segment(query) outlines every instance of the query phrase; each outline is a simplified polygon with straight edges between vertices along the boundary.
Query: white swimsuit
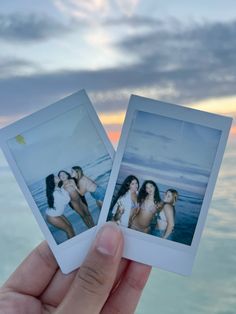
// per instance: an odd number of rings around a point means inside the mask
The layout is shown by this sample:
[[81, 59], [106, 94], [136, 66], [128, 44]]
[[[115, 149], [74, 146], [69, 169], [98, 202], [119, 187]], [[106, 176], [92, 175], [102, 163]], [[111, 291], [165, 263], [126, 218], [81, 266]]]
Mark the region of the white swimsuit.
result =
[[66, 206], [70, 201], [70, 196], [68, 192], [62, 187], [63, 188], [56, 188], [54, 192], [53, 191], [54, 202], [54, 206], [53, 208], [49, 208], [46, 210], [46, 214], [49, 216], [56, 217], [63, 215]]
[[125, 195], [121, 196], [117, 201], [112, 211], [112, 214], [115, 215], [118, 208], [119, 207], [123, 208], [124, 209], [124, 213], [121, 215], [120, 220], [120, 224], [125, 227], [128, 227], [131, 210], [132, 209], [136, 207], [136, 203], [135, 205], [131, 198], [131, 194], [129, 190]]

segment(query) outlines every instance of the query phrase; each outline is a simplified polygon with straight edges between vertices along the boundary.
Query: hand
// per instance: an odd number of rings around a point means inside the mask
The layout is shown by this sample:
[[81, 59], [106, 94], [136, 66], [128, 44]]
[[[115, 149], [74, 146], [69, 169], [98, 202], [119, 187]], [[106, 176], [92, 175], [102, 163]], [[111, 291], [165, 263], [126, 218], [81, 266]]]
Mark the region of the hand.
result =
[[105, 224], [99, 231], [95, 240], [83, 264], [78, 270], [66, 275], [62, 274], [46, 242], [41, 243], [26, 259], [11, 276], [0, 290], [0, 305], [1, 313], [14, 314], [47, 314], [51, 313], [58, 314], [95, 314], [99, 313], [106, 314], [113, 314], [117, 313], [128, 314], [134, 313], [137, 304], [149, 275], [151, 267], [121, 258], [123, 247], [123, 238], [121, 230], [115, 224], [110, 222]]
[[123, 215], [124, 211], [125, 211], [123, 207], [119, 207], [118, 212], [120, 215]]

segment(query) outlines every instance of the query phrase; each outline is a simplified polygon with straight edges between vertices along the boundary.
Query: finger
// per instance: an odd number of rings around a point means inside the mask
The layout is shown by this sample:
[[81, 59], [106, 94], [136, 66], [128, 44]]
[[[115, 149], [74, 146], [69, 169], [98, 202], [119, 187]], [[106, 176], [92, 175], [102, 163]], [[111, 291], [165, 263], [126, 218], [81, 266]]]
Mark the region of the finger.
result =
[[149, 276], [152, 267], [146, 265], [135, 262], [131, 262], [121, 282], [115, 291], [110, 296], [100, 314], [113, 314], [118, 313], [129, 314], [133, 314], [140, 298], [141, 294]]
[[60, 269], [55, 273], [55, 274], [47, 288], [44, 291], [40, 298], [43, 304], [47, 304], [56, 307], [60, 304], [68, 291], [74, 279], [77, 272], [78, 271], [74, 271], [69, 274], [66, 275], [62, 273]]
[[[75, 277], [77, 271], [75, 271], [67, 275], [63, 274], [59, 269], [55, 274], [49, 285], [40, 297], [40, 299], [42, 303], [50, 305], [54, 307], [58, 307], [58, 306], [62, 301], [69, 289]], [[125, 271], [128, 266], [129, 261], [126, 259], [122, 259], [119, 266], [116, 277], [113, 287], [114, 290], [116, 286], [120, 281]]]
[[58, 265], [50, 249], [45, 241], [44, 241], [30, 253], [30, 254], [22, 263], [11, 276], [4, 285], [3, 287], [20, 293], [27, 294], [34, 296], [39, 296], [47, 286], [50, 281], [58, 268]]
[[[69, 289], [75, 277], [77, 271], [75, 271], [67, 275], [63, 274], [59, 269], [55, 274], [49, 285], [43, 293], [39, 299], [43, 302], [42, 303], [50, 305], [54, 307], [58, 307], [58, 306], [62, 301]], [[129, 261], [126, 259], [122, 258], [118, 269], [115, 281], [113, 287], [114, 290], [116, 286], [120, 281], [128, 265]]]
[[120, 228], [114, 223], [108, 222], [99, 231], [95, 240], [84, 262], [78, 271], [70, 289], [64, 300], [57, 310], [56, 314], [68, 313], [73, 314], [77, 313], [84, 314], [93, 314], [100, 313], [101, 309], [106, 301], [113, 286], [115, 280], [123, 249], [123, 237]]
[[130, 261], [124, 258], [122, 258], [120, 263], [118, 269], [114, 283], [112, 289], [112, 291], [114, 291], [119, 283], [121, 281], [124, 274], [125, 273], [128, 266], [130, 262]]

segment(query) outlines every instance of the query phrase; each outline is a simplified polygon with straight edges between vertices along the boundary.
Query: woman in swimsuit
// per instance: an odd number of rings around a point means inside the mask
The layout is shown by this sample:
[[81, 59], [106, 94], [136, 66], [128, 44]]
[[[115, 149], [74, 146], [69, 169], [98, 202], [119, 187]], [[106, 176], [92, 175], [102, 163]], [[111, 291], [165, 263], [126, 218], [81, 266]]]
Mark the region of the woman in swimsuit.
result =
[[128, 227], [129, 223], [130, 216], [134, 215], [133, 214], [133, 212], [137, 207], [137, 192], [139, 188], [139, 181], [136, 176], [130, 175], [125, 179], [118, 192], [117, 195], [112, 203], [111, 208], [113, 209], [112, 212], [112, 220], [116, 222], [118, 224], [120, 224], [125, 227]]
[[155, 214], [159, 212], [162, 206], [158, 187], [157, 186], [154, 182], [150, 180], [146, 180], [143, 184], [139, 192], [138, 197], [138, 207], [136, 211], [135, 210], [130, 220], [130, 228], [139, 231], [146, 233], [150, 233], [150, 225], [153, 218]]
[[79, 166], [73, 166], [71, 170], [71, 177], [75, 179], [76, 184], [81, 197], [85, 197], [83, 196], [87, 193], [90, 193], [93, 198], [95, 199], [96, 203], [100, 210], [102, 208], [103, 202], [105, 195], [105, 189], [99, 185], [91, 179], [85, 175], [81, 167]]
[[75, 182], [71, 177], [69, 173], [63, 170], [61, 170], [58, 174], [59, 177], [61, 181], [60, 184], [69, 194], [71, 200], [70, 205], [81, 217], [88, 228], [90, 228], [94, 226], [95, 225], [92, 217], [89, 211], [87, 206], [82, 202], [78, 189]]
[[157, 221], [156, 229], [155, 230], [153, 234], [164, 239], [169, 239], [169, 240], [173, 239], [171, 238], [173, 234], [175, 223], [175, 204], [177, 200], [178, 196], [178, 192], [176, 190], [172, 189], [168, 189], [165, 193], [163, 201], [164, 201], [164, 205], [162, 210], [159, 214]]
[[70, 202], [70, 198], [69, 194], [63, 187], [61, 188], [58, 187], [58, 184], [60, 181], [59, 177], [55, 176], [51, 173], [46, 179], [46, 190], [47, 200], [49, 208], [46, 211], [46, 218], [49, 223], [58, 228], [66, 232], [68, 238], [71, 238], [76, 235], [71, 224], [67, 218], [63, 215], [66, 206]]

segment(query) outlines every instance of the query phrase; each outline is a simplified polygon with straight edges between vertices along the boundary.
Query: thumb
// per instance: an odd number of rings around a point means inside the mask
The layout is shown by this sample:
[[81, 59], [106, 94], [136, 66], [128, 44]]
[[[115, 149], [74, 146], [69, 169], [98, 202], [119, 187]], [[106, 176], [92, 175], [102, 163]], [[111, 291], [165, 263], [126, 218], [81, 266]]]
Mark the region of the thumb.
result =
[[120, 228], [114, 223], [108, 222], [99, 231], [93, 244], [84, 262], [81, 266], [77, 273], [69, 291], [55, 314], [62, 314], [66, 313], [75, 314], [96, 314], [100, 312], [107, 299], [115, 281], [116, 275], [121, 258], [123, 249], [123, 237]]

